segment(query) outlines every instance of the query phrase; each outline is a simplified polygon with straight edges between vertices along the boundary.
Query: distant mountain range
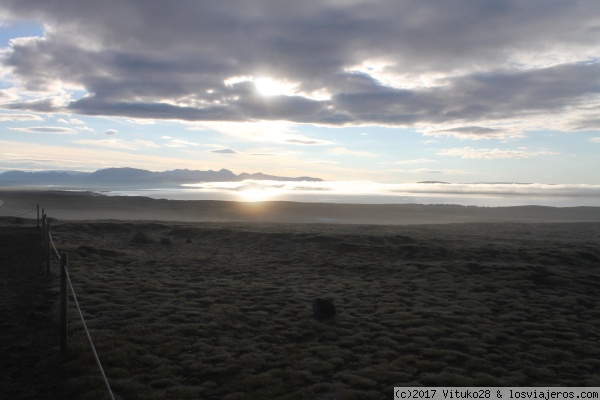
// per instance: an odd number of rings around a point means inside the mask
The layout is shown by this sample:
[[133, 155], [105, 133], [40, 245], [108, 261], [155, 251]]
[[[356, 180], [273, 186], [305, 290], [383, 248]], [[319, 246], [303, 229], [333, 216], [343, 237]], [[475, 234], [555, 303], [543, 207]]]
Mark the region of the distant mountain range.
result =
[[229, 182], [242, 181], [247, 179], [260, 180], [291, 181], [322, 181], [322, 179], [304, 176], [300, 177], [285, 177], [269, 175], [261, 173], [242, 173], [237, 175], [230, 170], [222, 169], [218, 171], [210, 170], [206, 171], [183, 169], [159, 172], [133, 168], [107, 168], [90, 173], [77, 171], [42, 171], [38, 172], [8, 171], [0, 174], [0, 186], [44, 186], [48, 185], [87, 188], [112, 188], [116, 187], [139, 188], [176, 187], [182, 184], [209, 182]]

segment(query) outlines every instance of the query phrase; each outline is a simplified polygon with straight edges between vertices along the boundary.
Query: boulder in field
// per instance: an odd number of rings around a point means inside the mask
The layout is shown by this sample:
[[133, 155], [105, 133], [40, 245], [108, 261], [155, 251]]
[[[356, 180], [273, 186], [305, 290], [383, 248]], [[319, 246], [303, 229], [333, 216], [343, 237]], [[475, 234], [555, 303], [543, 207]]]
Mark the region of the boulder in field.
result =
[[138, 244], [149, 244], [154, 243], [154, 241], [150, 236], [143, 232], [139, 232], [131, 239], [131, 243]]
[[326, 299], [320, 298], [315, 298], [312, 303], [313, 312], [313, 316], [317, 321], [321, 321], [328, 320], [334, 318], [336, 314], [336, 310], [335, 306], [332, 301]]

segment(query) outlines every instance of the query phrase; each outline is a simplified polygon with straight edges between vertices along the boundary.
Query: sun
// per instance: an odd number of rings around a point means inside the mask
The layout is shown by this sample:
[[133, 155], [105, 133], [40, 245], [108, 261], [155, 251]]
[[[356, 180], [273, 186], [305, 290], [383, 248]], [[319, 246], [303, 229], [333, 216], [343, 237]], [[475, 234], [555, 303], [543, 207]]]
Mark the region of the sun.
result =
[[296, 85], [285, 81], [281, 81], [266, 77], [259, 77], [253, 80], [257, 91], [262, 95], [265, 96], [290, 95], [293, 95]]
[[240, 196], [242, 201], [247, 202], [258, 202], [267, 201], [273, 198], [274, 194], [271, 191], [263, 189], [247, 189], [237, 192]]

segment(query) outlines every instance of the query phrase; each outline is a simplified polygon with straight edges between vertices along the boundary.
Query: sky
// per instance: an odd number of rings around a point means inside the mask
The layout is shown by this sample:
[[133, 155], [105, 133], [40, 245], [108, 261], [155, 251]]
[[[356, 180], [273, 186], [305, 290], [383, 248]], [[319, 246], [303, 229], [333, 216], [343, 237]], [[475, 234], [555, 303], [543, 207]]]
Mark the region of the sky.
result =
[[133, 167], [159, 171], [183, 168], [205, 170], [227, 168], [236, 173], [257, 172], [285, 176], [311, 176], [333, 181], [369, 181], [387, 183], [438, 181], [458, 183], [481, 182], [527, 182], [547, 184], [600, 184], [600, 2], [571, 0], [395, 0], [311, 0], [297, 1], [265, 0], [191, 1], [126, 0], [0, 0], [0, 170], [94, 170], [111, 167]]

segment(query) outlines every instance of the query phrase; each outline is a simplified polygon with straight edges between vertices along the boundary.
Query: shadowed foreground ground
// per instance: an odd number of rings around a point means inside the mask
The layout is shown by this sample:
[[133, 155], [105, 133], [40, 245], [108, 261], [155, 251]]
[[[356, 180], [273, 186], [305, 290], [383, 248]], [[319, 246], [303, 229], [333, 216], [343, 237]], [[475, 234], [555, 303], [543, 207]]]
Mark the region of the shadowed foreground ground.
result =
[[8, 399], [26, 399], [57, 398], [60, 382], [55, 374], [58, 363], [58, 331], [57, 316], [53, 308], [58, 293], [57, 282], [51, 275], [46, 277], [39, 230], [33, 226], [35, 222], [16, 219], [1, 219], [0, 226], [0, 355], [0, 379], [1, 397]]
[[[52, 231], [60, 251], [69, 251], [71, 278], [116, 397], [122, 399], [378, 399], [392, 396], [392, 386], [600, 386], [600, 315], [597, 290], [600, 279], [600, 223], [541, 224], [500, 223], [397, 226], [242, 223], [169, 223], [98, 221], [56, 222]], [[60, 372], [64, 377], [62, 391], [77, 399], [104, 398], [104, 389], [74, 310], [71, 306], [71, 355], [60, 362]], [[317, 296], [333, 299], [339, 312], [335, 320], [323, 323], [311, 319], [310, 301]], [[34, 352], [32, 342], [9, 344], [8, 352]], [[142, 232], [149, 241], [145, 244], [130, 242]], [[24, 366], [12, 361], [12, 377]]]

